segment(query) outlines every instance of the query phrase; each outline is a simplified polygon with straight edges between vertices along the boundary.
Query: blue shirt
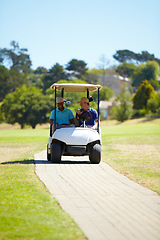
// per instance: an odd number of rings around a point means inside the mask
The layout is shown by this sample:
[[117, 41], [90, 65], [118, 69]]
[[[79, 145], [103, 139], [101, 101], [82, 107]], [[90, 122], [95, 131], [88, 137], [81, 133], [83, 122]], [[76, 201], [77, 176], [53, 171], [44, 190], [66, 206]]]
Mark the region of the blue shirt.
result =
[[[59, 125], [64, 124], [70, 124], [70, 121], [69, 120], [74, 118], [74, 116], [71, 110], [64, 107], [64, 110], [62, 111], [59, 110], [57, 106], [56, 111], [56, 123], [57, 121]], [[50, 119], [54, 119], [55, 115], [55, 110], [54, 110], [51, 112]]]
[[[85, 124], [88, 125], [94, 126], [95, 124], [95, 119], [98, 119], [98, 114], [96, 110], [90, 107], [89, 108], [88, 112], [90, 112], [92, 116], [92, 117], [88, 122], [87, 120]], [[83, 111], [84, 111], [84, 109], [80, 109]], [[90, 116], [89, 114], [88, 116]]]

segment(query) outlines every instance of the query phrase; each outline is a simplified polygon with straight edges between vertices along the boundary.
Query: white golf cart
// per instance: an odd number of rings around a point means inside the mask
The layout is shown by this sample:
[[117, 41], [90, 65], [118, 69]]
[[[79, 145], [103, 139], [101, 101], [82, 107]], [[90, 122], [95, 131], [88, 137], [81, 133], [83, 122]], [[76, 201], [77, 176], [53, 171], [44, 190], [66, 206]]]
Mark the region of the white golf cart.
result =
[[[50, 131], [50, 135], [47, 146], [47, 159], [53, 163], [61, 163], [61, 155], [68, 156], [83, 156], [88, 155], [91, 163], [96, 164], [100, 163], [101, 159], [101, 140], [99, 124], [99, 91], [102, 87], [101, 85], [83, 84], [58, 84], [54, 83], [51, 87], [55, 92], [55, 108], [54, 127], [53, 131], [51, 125]], [[83, 120], [83, 125], [79, 127], [73, 126], [66, 126], [56, 127], [56, 90], [61, 91], [61, 96], [64, 97], [64, 92], [87, 92], [87, 99], [89, 96], [89, 91], [98, 91], [98, 125], [97, 130], [93, 130], [85, 125], [85, 122], [88, 121], [88, 114], [81, 117], [82, 122]]]

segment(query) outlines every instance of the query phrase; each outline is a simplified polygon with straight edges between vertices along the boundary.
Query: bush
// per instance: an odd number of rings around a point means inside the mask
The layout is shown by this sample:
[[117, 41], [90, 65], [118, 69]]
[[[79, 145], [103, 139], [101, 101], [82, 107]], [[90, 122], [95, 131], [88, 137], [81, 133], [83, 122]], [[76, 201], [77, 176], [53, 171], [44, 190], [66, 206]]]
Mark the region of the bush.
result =
[[147, 103], [147, 107], [152, 113], [156, 115], [160, 115], [160, 90], [155, 96], [155, 97], [148, 100]]
[[146, 79], [145, 82], [144, 80], [138, 89], [137, 89], [136, 93], [133, 98], [133, 108], [136, 109], [147, 109], [147, 101], [151, 98], [153, 98], [155, 94], [154, 89], [151, 85], [151, 83], [150, 85]]
[[116, 105], [112, 108], [111, 113], [112, 117], [113, 117], [119, 121], [121, 121], [122, 122], [131, 118], [133, 113], [131, 97], [130, 91], [129, 93], [127, 86], [125, 85], [123, 89], [122, 90], [122, 91], [118, 96], [116, 100], [120, 102], [120, 104], [118, 105]]
[[5, 98], [1, 107], [1, 111], [4, 116], [7, 123], [13, 124], [17, 122], [21, 125], [21, 128], [23, 128], [25, 124], [32, 126], [32, 128], [35, 128], [37, 124], [41, 124], [47, 122], [48, 120], [47, 114], [50, 110], [51, 104], [48, 98], [48, 97], [43, 95], [40, 90], [35, 87], [31, 87], [27, 88], [24, 84], [21, 88], [17, 88], [15, 92], [8, 94]]

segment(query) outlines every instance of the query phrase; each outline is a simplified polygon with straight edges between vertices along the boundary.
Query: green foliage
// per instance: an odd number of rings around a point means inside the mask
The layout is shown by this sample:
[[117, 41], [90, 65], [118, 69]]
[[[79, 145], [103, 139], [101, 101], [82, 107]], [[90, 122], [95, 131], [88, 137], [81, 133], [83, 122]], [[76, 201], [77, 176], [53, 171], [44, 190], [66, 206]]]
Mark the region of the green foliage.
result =
[[66, 67], [66, 70], [71, 71], [73, 71], [72, 75], [76, 78], [80, 79], [84, 79], [85, 75], [86, 76], [88, 68], [86, 67], [87, 65], [84, 61], [75, 59], [71, 59], [73, 60], [69, 61]]
[[87, 70], [88, 75], [89, 74], [91, 74], [102, 75], [103, 73], [103, 69], [99, 69], [93, 68], [89, 70]]
[[146, 51], [142, 51], [141, 53], [135, 53], [129, 50], [125, 50], [127, 49], [123, 50], [120, 50], [116, 51], [116, 53], [112, 56], [120, 63], [126, 62], [130, 62], [143, 63], [149, 61], [156, 61], [159, 65], [160, 63], [160, 59], [157, 58], [153, 55], [155, 54], [151, 54]]
[[[99, 99], [101, 101], [103, 101], [108, 100], [112, 97], [114, 93], [111, 88], [105, 86], [100, 90]], [[97, 92], [92, 92], [92, 96], [95, 102], [96, 101], [97, 102], [98, 101], [98, 97]]]
[[131, 95], [129, 91], [128, 90], [127, 85], [125, 85], [122, 90], [122, 91], [118, 96], [116, 100], [119, 104], [114, 106], [112, 110], [111, 111], [112, 116], [116, 118], [115, 119], [121, 122], [125, 121], [131, 118], [133, 113], [132, 104]]
[[160, 115], [160, 90], [154, 97], [149, 99], [147, 102], [147, 107], [152, 113], [156, 115]]
[[41, 78], [43, 85], [43, 92], [45, 93], [48, 88], [54, 83], [62, 79], [65, 79], [66, 77], [66, 76], [65, 72], [63, 68], [60, 64], [56, 63], [47, 73], [42, 75], [42, 80]]
[[59, 65], [61, 64], [56, 63], [49, 71], [50, 74], [53, 82], [52, 84], [60, 80], [61, 79], [65, 79], [66, 77], [65, 70], [64, 72], [63, 66]]
[[153, 98], [155, 94], [154, 89], [151, 85], [151, 83], [150, 85], [146, 79], [140, 86], [137, 90], [136, 93], [133, 98], [133, 108], [136, 109], [147, 109], [147, 101], [151, 98]]
[[132, 63], [123, 62], [122, 64], [118, 65], [117, 69], [116, 67], [116, 72], [123, 77], [127, 77], [128, 78], [132, 77], [133, 74], [136, 68], [136, 66]]
[[129, 61], [133, 61], [131, 60], [136, 59], [136, 54], [133, 52], [129, 50], [125, 49], [126, 50], [120, 50], [116, 51], [116, 52], [113, 56], [117, 61], [121, 63]]
[[9, 72], [10, 76], [10, 80], [9, 83], [11, 87], [11, 93], [13, 90], [14, 92], [17, 87], [21, 87], [22, 85], [27, 84], [27, 75], [22, 72], [22, 73], [18, 71], [17, 70], [15, 67], [12, 67]]
[[48, 70], [44, 67], [38, 67], [37, 69], [32, 72], [35, 74], [44, 74], [48, 72]]
[[151, 54], [146, 51], [142, 51], [141, 53], [136, 54], [136, 59], [140, 62], [155, 61], [159, 63], [160, 65], [160, 59], [156, 58], [155, 58], [154, 54]]
[[30, 57], [27, 53], [28, 50], [25, 48], [19, 48], [19, 44], [17, 42], [13, 41], [9, 44], [11, 45], [11, 49], [5, 49], [7, 48], [0, 49], [1, 61], [1, 63], [6, 62], [8, 62], [12, 68], [13, 66], [17, 71], [27, 73], [31, 71], [31, 62]]
[[37, 72], [37, 74], [33, 73], [31, 73], [27, 75], [27, 85], [30, 86], [31, 86], [31, 85], [41, 89], [43, 89], [42, 74], [38, 74]]
[[23, 128], [25, 124], [31, 125], [33, 129], [34, 128], [35, 128], [38, 123], [40, 124], [44, 123], [48, 121], [47, 114], [49, 112], [51, 105], [50, 101], [49, 101], [48, 97], [43, 95], [40, 90], [32, 86], [28, 88], [25, 85], [20, 88], [17, 88], [16, 91], [7, 95], [1, 107], [1, 111], [4, 113], [6, 122], [13, 124], [17, 122], [21, 125], [21, 128]]
[[21, 87], [23, 84], [27, 83], [27, 79], [25, 74], [23, 72], [21, 73], [14, 67], [13, 67], [9, 70], [3, 66], [0, 66], [0, 100], [3, 100], [7, 93], [8, 94], [9, 92], [13, 92], [17, 87]]
[[134, 72], [133, 77], [133, 86], [138, 87], [139, 87], [143, 80], [148, 80], [151, 85], [156, 89], [158, 86], [158, 80], [159, 70], [159, 66], [157, 62], [153, 61], [149, 62], [145, 63], [147, 64], [142, 64], [137, 67]]
[[86, 74], [85, 79], [88, 83], [93, 84], [99, 84], [99, 75], [102, 75], [103, 74], [103, 70], [102, 69], [98, 69], [94, 68], [90, 70], [87, 70], [87, 76]]
[[10, 89], [9, 79], [10, 79], [9, 73], [8, 69], [3, 66], [0, 66], [0, 101], [2, 101], [6, 94], [9, 93]]

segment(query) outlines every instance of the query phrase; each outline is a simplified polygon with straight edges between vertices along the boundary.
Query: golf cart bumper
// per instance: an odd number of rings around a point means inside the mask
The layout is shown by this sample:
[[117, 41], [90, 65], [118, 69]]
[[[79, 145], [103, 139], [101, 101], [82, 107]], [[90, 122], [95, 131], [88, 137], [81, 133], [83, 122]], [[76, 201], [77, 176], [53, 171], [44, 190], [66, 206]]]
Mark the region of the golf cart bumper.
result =
[[89, 153], [87, 149], [87, 146], [74, 146], [68, 145], [64, 147], [63, 155], [68, 156], [81, 156], [88, 155]]

